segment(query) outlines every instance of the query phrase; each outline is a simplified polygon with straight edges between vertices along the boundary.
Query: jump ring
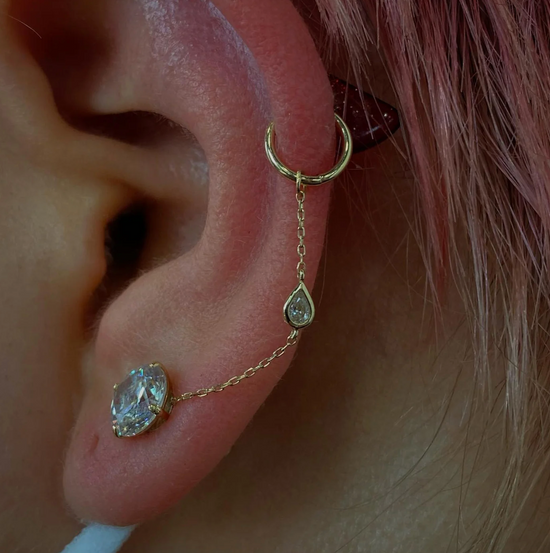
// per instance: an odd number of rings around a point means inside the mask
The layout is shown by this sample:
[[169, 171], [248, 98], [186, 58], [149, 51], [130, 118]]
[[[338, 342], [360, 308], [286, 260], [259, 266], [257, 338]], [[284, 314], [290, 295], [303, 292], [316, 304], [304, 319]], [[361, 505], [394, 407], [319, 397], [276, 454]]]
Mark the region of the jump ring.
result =
[[293, 171], [284, 165], [276, 154], [274, 146], [274, 122], [271, 122], [267, 129], [265, 137], [265, 149], [267, 157], [271, 163], [282, 175], [291, 180], [296, 181], [299, 175], [301, 178], [301, 183], [306, 185], [317, 186], [332, 180], [342, 173], [351, 158], [352, 152], [352, 138], [349, 129], [343, 119], [335, 113], [335, 119], [343, 139], [343, 145], [342, 154], [339, 160], [333, 168], [327, 172], [316, 176], [311, 176], [302, 174], [298, 171]]

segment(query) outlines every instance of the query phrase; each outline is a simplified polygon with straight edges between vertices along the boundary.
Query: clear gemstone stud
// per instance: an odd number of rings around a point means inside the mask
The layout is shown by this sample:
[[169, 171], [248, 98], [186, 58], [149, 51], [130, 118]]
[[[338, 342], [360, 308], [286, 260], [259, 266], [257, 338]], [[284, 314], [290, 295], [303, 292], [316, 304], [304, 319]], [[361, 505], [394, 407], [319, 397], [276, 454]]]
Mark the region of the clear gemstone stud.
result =
[[170, 383], [166, 372], [160, 363], [153, 363], [132, 370], [126, 378], [114, 387], [113, 399], [111, 405], [113, 431], [117, 437], [133, 437], [144, 433], [157, 427], [167, 419], [172, 408]]

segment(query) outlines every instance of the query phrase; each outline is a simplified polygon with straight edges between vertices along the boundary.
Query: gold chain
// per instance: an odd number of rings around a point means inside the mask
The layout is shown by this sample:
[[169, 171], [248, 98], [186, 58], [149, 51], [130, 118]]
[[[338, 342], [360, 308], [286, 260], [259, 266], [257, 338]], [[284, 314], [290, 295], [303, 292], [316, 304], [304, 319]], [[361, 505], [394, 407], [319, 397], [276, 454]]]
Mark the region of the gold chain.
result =
[[282, 346], [278, 348], [269, 356], [265, 358], [256, 365], [245, 370], [242, 374], [232, 377], [223, 383], [212, 386], [208, 388], [202, 388], [192, 392], [187, 392], [179, 396], [173, 397], [171, 401], [173, 406], [179, 402], [191, 399], [194, 397], [204, 397], [212, 393], [221, 392], [229, 387], [235, 386], [243, 380], [253, 377], [258, 371], [267, 367], [276, 359], [282, 356], [288, 349], [296, 344], [300, 330], [293, 329], [287, 338], [286, 343]]
[[306, 265], [305, 260], [306, 251], [305, 240], [305, 210], [304, 206], [305, 200], [305, 186], [302, 182], [302, 174], [298, 170], [296, 178], [296, 200], [298, 205], [297, 212], [298, 226], [297, 235], [299, 242], [297, 248], [297, 252], [299, 257], [299, 261], [297, 265], [297, 277], [300, 282], [304, 282], [305, 278]]

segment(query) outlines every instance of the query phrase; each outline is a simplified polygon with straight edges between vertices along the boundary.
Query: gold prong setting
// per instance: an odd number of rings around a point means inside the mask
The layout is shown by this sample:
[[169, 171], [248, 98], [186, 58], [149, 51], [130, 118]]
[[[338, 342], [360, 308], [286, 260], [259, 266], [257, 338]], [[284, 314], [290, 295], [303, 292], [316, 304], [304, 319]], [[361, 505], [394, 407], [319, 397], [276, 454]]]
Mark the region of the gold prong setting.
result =
[[156, 405], [153, 404], [148, 406], [149, 412], [150, 410], [153, 414], [158, 415], [162, 412], [162, 409], [157, 405]]

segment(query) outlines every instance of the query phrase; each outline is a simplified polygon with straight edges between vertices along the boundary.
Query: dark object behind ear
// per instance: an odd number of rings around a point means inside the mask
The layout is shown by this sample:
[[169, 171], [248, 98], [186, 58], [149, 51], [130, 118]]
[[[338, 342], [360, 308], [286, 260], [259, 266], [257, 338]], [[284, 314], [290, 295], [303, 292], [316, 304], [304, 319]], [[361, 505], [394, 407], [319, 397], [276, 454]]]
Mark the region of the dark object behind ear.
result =
[[337, 77], [329, 76], [334, 94], [334, 111], [342, 117], [350, 129], [353, 139], [353, 153], [358, 153], [378, 145], [397, 131], [400, 126], [399, 114], [397, 109], [367, 93], [361, 91], [356, 87]]

